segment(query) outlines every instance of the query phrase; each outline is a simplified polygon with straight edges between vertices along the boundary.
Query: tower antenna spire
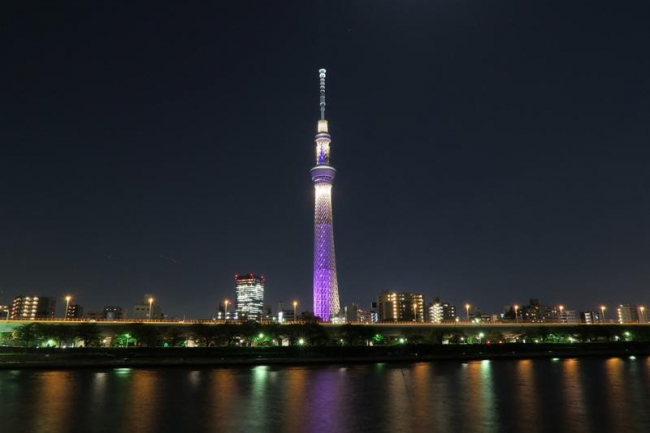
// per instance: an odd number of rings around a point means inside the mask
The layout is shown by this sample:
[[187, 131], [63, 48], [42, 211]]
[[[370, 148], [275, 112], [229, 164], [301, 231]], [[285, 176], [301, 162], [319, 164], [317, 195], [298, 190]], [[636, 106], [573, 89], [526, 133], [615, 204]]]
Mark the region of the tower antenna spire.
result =
[[319, 71], [320, 83], [320, 109], [321, 115], [320, 119], [323, 120], [325, 119], [325, 108], [326, 104], [325, 99], [325, 88], [326, 70], [324, 69], [320, 69]]

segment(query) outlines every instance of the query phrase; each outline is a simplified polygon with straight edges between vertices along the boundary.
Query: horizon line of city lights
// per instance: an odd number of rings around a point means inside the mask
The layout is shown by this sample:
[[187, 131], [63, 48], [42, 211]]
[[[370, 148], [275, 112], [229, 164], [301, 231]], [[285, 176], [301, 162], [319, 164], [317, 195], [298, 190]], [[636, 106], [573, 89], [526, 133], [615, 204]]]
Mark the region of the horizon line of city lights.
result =
[[[553, 305], [535, 304], [521, 305], [517, 303], [504, 306], [503, 312], [499, 314], [490, 313], [484, 313], [477, 307], [468, 302], [463, 305], [464, 318], [460, 314], [456, 315], [453, 321], [463, 323], [481, 323], [502, 321], [509, 312], [514, 311], [514, 318], [506, 321], [526, 323], [524, 312], [527, 308], [540, 307], [551, 308], [550, 312], [562, 323], [566, 323], [570, 315], [589, 313], [601, 313], [591, 320], [603, 323], [607, 321], [606, 313], [608, 309], [607, 305], [601, 304], [594, 310], [570, 310], [563, 304]], [[6, 313], [6, 320], [10, 320], [11, 312], [15, 307], [16, 299], [36, 299], [43, 298], [58, 299], [64, 299], [66, 307], [61, 318], [67, 319], [72, 307], [79, 307], [79, 305], [70, 303], [75, 299], [74, 295], [68, 293], [61, 297], [43, 296], [16, 296], [12, 305], [0, 305], [0, 314]], [[237, 303], [226, 297], [217, 307], [217, 315], [211, 320], [239, 320], [237, 309], [231, 314], [228, 307], [233, 305], [237, 308]], [[643, 305], [627, 304], [618, 304], [615, 308], [618, 314], [615, 314], [613, 323], [622, 322], [620, 310], [624, 308], [637, 310], [638, 322], [648, 322], [646, 315], [646, 307]], [[408, 292], [383, 292], [394, 296], [400, 294], [416, 295], [420, 299], [412, 302], [414, 318], [408, 322], [425, 323], [437, 323], [430, 318], [426, 321], [424, 317], [418, 318], [418, 305], [424, 303], [424, 295]], [[159, 307], [155, 302], [153, 295], [145, 294], [145, 302], [137, 303], [133, 307], [148, 305], [147, 317], [144, 319], [153, 320], [154, 306]], [[264, 319], [282, 322], [283, 312], [292, 310], [279, 310], [284, 302], [279, 302], [278, 312], [273, 316], [271, 307], [266, 304], [265, 309], [269, 312]], [[456, 306], [450, 303], [440, 301], [437, 296], [435, 301], [428, 304], [429, 311], [436, 305], [447, 305], [455, 310]], [[295, 299], [288, 304], [293, 307], [293, 320], [297, 320], [298, 314], [297, 309], [300, 303]], [[353, 302], [351, 306], [356, 306], [359, 313], [367, 313], [371, 310], [361, 309]], [[122, 311], [126, 311], [121, 306], [111, 305], [103, 308], [118, 308]], [[88, 314], [98, 314], [102, 311], [93, 312]], [[51, 319], [59, 318], [54, 314]], [[475, 317], [479, 312], [482, 317]], [[78, 320], [83, 317], [73, 317]], [[575, 320], [570, 323], [580, 323]], [[487, 316], [491, 319], [483, 320]], [[333, 318], [332, 322], [338, 322]]]

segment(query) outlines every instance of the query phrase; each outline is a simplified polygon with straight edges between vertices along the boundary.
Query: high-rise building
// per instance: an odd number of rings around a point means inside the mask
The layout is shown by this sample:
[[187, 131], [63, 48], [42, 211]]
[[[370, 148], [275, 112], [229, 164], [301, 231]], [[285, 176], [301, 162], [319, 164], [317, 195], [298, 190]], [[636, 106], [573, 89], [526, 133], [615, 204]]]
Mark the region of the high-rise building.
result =
[[19, 296], [14, 298], [10, 315], [10, 319], [26, 320], [55, 318], [56, 299], [52, 297], [24, 296]]
[[0, 319], [8, 319], [10, 315], [10, 309], [8, 305], [0, 305]]
[[378, 298], [378, 307], [379, 321], [418, 322], [425, 322], [424, 297], [422, 294], [406, 292], [393, 292], [383, 291]]
[[264, 276], [259, 276], [252, 274], [247, 274], [243, 275], [235, 275], [236, 287], [236, 310], [238, 319], [245, 320], [260, 320], [263, 314], [264, 300], [264, 292], [265, 280]]
[[315, 190], [314, 248], [313, 291], [314, 315], [325, 321], [329, 321], [331, 316], [335, 316], [340, 312], [340, 308], [334, 243], [331, 191], [336, 171], [330, 164], [330, 149], [331, 137], [328, 130], [328, 123], [325, 117], [325, 81], [326, 73], [325, 69], [319, 69], [320, 85], [320, 119], [317, 124], [317, 133], [315, 138], [316, 148], [316, 166], [311, 169], [311, 175]]

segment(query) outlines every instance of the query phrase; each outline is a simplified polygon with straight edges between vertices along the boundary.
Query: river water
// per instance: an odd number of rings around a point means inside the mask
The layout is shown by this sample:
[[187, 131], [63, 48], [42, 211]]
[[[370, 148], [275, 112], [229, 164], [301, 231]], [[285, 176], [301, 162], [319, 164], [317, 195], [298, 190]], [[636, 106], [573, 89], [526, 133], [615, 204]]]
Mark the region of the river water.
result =
[[650, 432], [650, 357], [628, 358], [607, 358], [512, 360], [394, 364], [303, 366], [263, 366], [240, 368], [158, 368], [154, 369], [0, 370], [0, 432], [285, 432]]

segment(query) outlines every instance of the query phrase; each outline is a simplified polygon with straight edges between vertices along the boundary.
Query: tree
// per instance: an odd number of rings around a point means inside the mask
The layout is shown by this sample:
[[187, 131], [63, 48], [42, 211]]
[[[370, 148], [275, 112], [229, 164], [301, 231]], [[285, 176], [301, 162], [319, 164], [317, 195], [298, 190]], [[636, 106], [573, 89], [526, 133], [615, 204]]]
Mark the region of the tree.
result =
[[283, 335], [289, 339], [289, 344], [294, 345], [298, 342], [300, 338], [305, 338], [303, 331], [303, 325], [299, 324], [291, 324], [289, 325], [285, 325], [282, 327]]
[[184, 346], [184, 344], [186, 339], [184, 333], [176, 326], [169, 326], [161, 330], [162, 336], [164, 343], [172, 347]]
[[236, 330], [236, 336], [245, 341], [244, 345], [250, 346], [253, 341], [257, 341], [260, 334], [263, 334], [262, 329], [263, 329], [261, 324], [257, 322], [253, 321], [247, 321], [238, 325], [234, 325]]
[[210, 346], [217, 334], [218, 333], [214, 331], [217, 325], [209, 325], [200, 323], [190, 325], [190, 333], [192, 336], [201, 346], [206, 347]]
[[60, 324], [54, 325], [44, 325], [45, 329], [47, 333], [46, 337], [52, 339], [57, 342], [57, 345], [60, 349], [65, 343], [66, 347], [69, 341], [74, 339], [75, 330], [72, 327], [72, 326]]
[[445, 336], [445, 331], [441, 329], [434, 329], [431, 333], [429, 339], [429, 341], [433, 344], [443, 344], [443, 343]]
[[277, 323], [270, 323], [261, 326], [261, 332], [266, 336], [268, 336], [271, 345], [281, 345], [281, 341], [283, 336], [283, 326]]
[[338, 337], [343, 340], [344, 344], [355, 346], [366, 346], [369, 339], [370, 341], [375, 333], [373, 328], [365, 325], [354, 325], [349, 323], [341, 326], [337, 331]]
[[8, 346], [13, 345], [14, 337], [13, 332], [1, 332], [0, 335], [0, 346]]
[[310, 345], [318, 345], [322, 346], [327, 344], [331, 340], [329, 335], [325, 329], [322, 326], [315, 322], [311, 322], [298, 326], [302, 326], [302, 331]]
[[82, 341], [84, 347], [91, 347], [99, 345], [101, 334], [100, 330], [96, 323], [83, 323], [75, 327], [75, 338], [76, 338]]
[[404, 331], [404, 337], [408, 343], [415, 344], [419, 344], [424, 342], [425, 341], [425, 337], [416, 330], [409, 330], [411, 329]]
[[503, 343], [505, 339], [504, 334], [498, 330], [489, 330], [489, 331], [485, 333], [484, 342], [489, 342], [493, 344]]
[[141, 323], [132, 323], [127, 326], [128, 333], [136, 339], [138, 346], [144, 346], [151, 347], [156, 346], [160, 339], [160, 332], [157, 325], [153, 325]]
[[460, 330], [452, 330], [445, 334], [446, 339], [452, 344], [457, 344], [466, 343], [467, 341], [467, 337], [464, 331]]
[[35, 323], [28, 324], [22, 325], [16, 328], [15, 333], [16, 339], [21, 342], [24, 347], [35, 347], [38, 343], [42, 336], [42, 325]]

